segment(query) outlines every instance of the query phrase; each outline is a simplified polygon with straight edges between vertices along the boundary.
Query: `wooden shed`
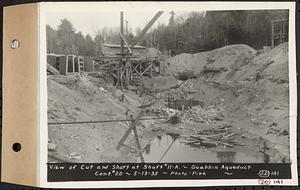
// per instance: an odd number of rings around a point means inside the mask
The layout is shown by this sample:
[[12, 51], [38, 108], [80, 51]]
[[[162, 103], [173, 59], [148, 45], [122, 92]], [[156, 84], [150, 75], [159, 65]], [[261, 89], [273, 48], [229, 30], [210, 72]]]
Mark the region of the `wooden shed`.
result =
[[51, 65], [53, 67], [57, 70], [58, 70], [60, 74], [70, 74], [74, 73], [83, 72], [84, 70], [85, 65], [84, 64], [84, 57], [82, 56], [74, 55], [70, 55], [52, 54], [48, 54], [47, 57], [47, 64]]
[[84, 60], [82, 56], [72, 55], [65, 55], [60, 57], [60, 63], [59, 70], [61, 74], [70, 74], [74, 73], [83, 72], [84, 70]]
[[60, 61], [60, 57], [64, 55], [56, 54], [47, 54], [47, 64], [49, 64], [56, 69], [59, 70]]

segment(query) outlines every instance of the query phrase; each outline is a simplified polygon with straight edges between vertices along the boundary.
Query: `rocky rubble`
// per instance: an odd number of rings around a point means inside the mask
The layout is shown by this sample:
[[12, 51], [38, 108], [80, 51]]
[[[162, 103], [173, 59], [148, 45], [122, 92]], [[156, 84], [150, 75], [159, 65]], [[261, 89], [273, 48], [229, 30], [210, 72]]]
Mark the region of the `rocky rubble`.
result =
[[176, 109], [166, 108], [162, 108], [158, 111], [156, 112], [157, 114], [170, 117], [170, 118], [175, 116], [179, 118], [180, 122], [185, 123], [191, 122], [202, 123], [210, 124], [211, 123], [215, 123], [224, 119], [224, 107], [221, 105], [213, 105], [205, 107], [199, 106], [195, 106], [190, 109], [181, 111]]

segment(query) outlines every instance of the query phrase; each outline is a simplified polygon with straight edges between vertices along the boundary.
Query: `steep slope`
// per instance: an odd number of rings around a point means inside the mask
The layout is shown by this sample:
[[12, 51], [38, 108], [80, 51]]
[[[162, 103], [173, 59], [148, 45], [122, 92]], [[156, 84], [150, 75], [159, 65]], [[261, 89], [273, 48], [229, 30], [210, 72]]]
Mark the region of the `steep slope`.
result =
[[[57, 76], [48, 76], [48, 122], [82, 121], [113, 120], [120, 119], [125, 119], [125, 112], [129, 109], [134, 110], [134, 107], [140, 105], [137, 98], [126, 97], [125, 102], [120, 102], [118, 97], [113, 97], [121, 93], [116, 93], [117, 90], [102, 79], [87, 75], [75, 75]], [[137, 157], [129, 154], [129, 150], [124, 148], [119, 151], [116, 150], [117, 143], [128, 127], [128, 124], [123, 122], [111, 123], [83, 124], [78, 125], [74, 124], [70, 125], [49, 125], [49, 141], [56, 145], [55, 154], [66, 159], [72, 159], [73, 154], [80, 155], [76, 161], [87, 162], [109, 162], [113, 161], [118, 162], [128, 161], [129, 160], [134, 161]], [[127, 143], [131, 143], [133, 137], [130, 136]]]

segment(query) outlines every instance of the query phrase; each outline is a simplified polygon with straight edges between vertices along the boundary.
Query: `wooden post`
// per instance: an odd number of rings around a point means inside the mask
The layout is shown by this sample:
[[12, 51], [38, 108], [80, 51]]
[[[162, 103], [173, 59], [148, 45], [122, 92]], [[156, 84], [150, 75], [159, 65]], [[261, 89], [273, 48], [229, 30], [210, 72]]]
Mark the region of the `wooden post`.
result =
[[[141, 144], [140, 143], [138, 134], [136, 124], [133, 128], [133, 131], [135, 138], [137, 146], [137, 147], [142, 164], [143, 162], [144, 164], [144, 158], [142, 152]], [[130, 115], [130, 117], [133, 121], [133, 115]]]
[[139, 67], [139, 76], [142, 77], [141, 75], [142, 71], [141, 64], [142, 66], [142, 62], [139, 63], [138, 61]]
[[[124, 26], [123, 16], [123, 12], [120, 12], [120, 32], [124, 37], [124, 27], [123, 24]], [[124, 56], [124, 42], [121, 36], [121, 55]]]
[[141, 111], [136, 118], [131, 124], [127, 131], [126, 131], [124, 135], [118, 143], [117, 148], [118, 151], [123, 144], [129, 135], [130, 133], [139, 121], [139, 120], [142, 116], [143, 114], [143, 110], [141, 110]]
[[117, 80], [116, 87], [118, 87], [120, 80], [120, 75], [119, 68], [117, 68]]
[[132, 62], [129, 62], [129, 69], [128, 67], [129, 71], [129, 75], [128, 75], [130, 83], [132, 81], [132, 77], [133, 71], [132, 69], [133, 65], [132, 67]]
[[66, 66], [66, 70], [65, 74], [69, 73], [68, 72], [68, 56], [66, 54], [66, 60], [65, 64]]
[[120, 87], [122, 91], [124, 87], [123, 86], [123, 68], [121, 67], [119, 72], [120, 74]]
[[137, 147], [142, 164], [143, 163], [145, 162], [144, 159], [142, 151], [141, 146], [138, 135], [136, 125], [133, 129], [134, 134], [137, 145]]
[[269, 163], [270, 159], [270, 157], [266, 152], [267, 148], [267, 144], [265, 140], [263, 143], [264, 160], [264, 163]]
[[152, 75], [153, 63], [154, 62], [150, 61], [150, 66], [151, 64], [150, 71], [150, 76], [152, 79]]
[[71, 73], [75, 73], [75, 56], [72, 55], [72, 66], [73, 72]]
[[124, 102], [125, 96], [123, 93], [121, 96], [121, 102]]

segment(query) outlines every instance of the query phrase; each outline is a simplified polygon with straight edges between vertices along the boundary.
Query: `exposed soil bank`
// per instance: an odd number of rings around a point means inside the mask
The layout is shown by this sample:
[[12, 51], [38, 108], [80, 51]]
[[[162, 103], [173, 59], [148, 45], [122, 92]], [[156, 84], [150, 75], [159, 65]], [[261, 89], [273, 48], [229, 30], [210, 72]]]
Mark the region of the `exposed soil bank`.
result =
[[[92, 73], [79, 75], [57, 76], [48, 76], [48, 122], [71, 121], [112, 120], [129, 118], [132, 113], [135, 117], [138, 113], [142, 104], [146, 102], [153, 102], [146, 110], [143, 117], [178, 116], [180, 121], [172, 124], [165, 119], [141, 121], [138, 125], [138, 132], [144, 152], [145, 160], [153, 162], [161, 161], [176, 162], [185, 161], [206, 162], [205, 158], [198, 156], [209, 154], [214, 155], [210, 161], [218, 162], [222, 161], [235, 162], [289, 162], [289, 119], [288, 50], [286, 42], [268, 52], [259, 53], [247, 45], [233, 45], [206, 52], [195, 54], [182, 54], [168, 59], [168, 76], [142, 79], [142, 83], [144, 95], [140, 97], [139, 88], [122, 92], [113, 86], [111, 78], [106, 73]], [[132, 133], [118, 152], [116, 148], [118, 142], [128, 128], [129, 122], [115, 122], [107, 123], [72, 125], [57, 125], [49, 126], [49, 145], [52, 145], [52, 154], [74, 161], [83, 162], [139, 162], [140, 158], [135, 146], [134, 137]], [[171, 94], [176, 99], [197, 100], [198, 104], [189, 109], [177, 110], [168, 108], [168, 98]], [[191, 137], [215, 136], [221, 141], [215, 146], [213, 142], [206, 142], [205, 146], [195, 140], [191, 141]], [[195, 158], [187, 161], [185, 156], [183, 160], [171, 159], [179, 149], [184, 149], [190, 157]], [[185, 81], [174, 79], [182, 72], [193, 77]], [[165, 134], [176, 134], [176, 139], [169, 149], [173, 138]], [[228, 145], [224, 143], [223, 139], [227, 139]]]

